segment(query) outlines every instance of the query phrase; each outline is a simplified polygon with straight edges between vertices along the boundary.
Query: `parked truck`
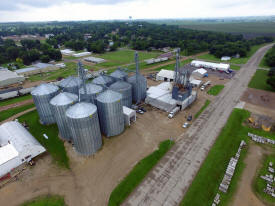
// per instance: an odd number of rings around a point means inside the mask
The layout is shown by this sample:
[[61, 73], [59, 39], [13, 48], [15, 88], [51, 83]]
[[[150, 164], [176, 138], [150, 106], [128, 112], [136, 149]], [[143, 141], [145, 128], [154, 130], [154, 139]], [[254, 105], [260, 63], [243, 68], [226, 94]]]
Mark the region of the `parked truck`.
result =
[[180, 110], [180, 107], [176, 106], [178, 107], [176, 107], [168, 114], [168, 118], [170, 118], [170, 119], [174, 117]]

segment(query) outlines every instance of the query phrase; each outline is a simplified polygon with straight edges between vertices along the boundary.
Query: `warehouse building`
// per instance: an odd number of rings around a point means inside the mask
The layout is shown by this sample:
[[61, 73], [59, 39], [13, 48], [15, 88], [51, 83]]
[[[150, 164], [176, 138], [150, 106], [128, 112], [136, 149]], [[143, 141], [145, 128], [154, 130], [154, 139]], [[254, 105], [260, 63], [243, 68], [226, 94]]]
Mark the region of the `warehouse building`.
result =
[[82, 57], [86, 56], [91, 55], [91, 52], [80, 52], [82, 53], [77, 53], [71, 55], [74, 57]]
[[67, 56], [72, 55], [76, 52], [70, 49], [63, 49], [65, 50], [60, 50], [61, 54], [64, 55], [69, 55]]
[[170, 70], [168, 70], [162, 69], [156, 76], [156, 80], [159, 81], [165, 81], [172, 82], [174, 79], [174, 71]]
[[60, 68], [56, 66], [51, 64], [43, 63], [36, 63], [38, 64], [33, 64], [32, 67], [29, 67], [21, 69], [16, 70], [16, 73], [22, 75], [27, 76], [36, 74], [46, 72], [57, 70]]
[[216, 70], [220, 71], [229, 72], [230, 68], [230, 65], [229, 64], [221, 63], [206, 62], [206, 61], [193, 60], [190, 65], [198, 68], [202, 68], [200, 67], [204, 68]]
[[94, 57], [90, 56], [92, 57], [88, 57], [84, 58], [85, 61], [94, 63], [98, 64], [99, 63], [105, 62], [107, 60], [100, 58]]
[[14, 169], [19, 166], [33, 159], [33, 158], [46, 151], [44, 147], [17, 121], [11, 121], [5, 123], [0, 126], [0, 177], [10, 173]]
[[17, 74], [16, 72], [13, 72], [5, 68], [1, 68], [3, 69], [0, 69], [0, 87], [4, 87], [10, 85], [23, 82], [25, 79], [25, 77]]
[[192, 76], [198, 78], [202, 78], [208, 76], [207, 72], [208, 71], [202, 68], [199, 69], [197, 69], [192, 72]]

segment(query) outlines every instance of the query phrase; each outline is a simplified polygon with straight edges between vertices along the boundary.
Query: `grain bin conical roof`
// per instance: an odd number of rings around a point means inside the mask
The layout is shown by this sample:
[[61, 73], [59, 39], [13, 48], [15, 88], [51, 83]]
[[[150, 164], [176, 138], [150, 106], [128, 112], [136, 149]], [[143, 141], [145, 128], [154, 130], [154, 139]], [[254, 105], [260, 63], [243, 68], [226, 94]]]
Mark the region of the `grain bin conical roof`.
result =
[[76, 94], [74, 94], [66, 92], [62, 92], [56, 96], [52, 99], [51, 99], [50, 103], [51, 105], [55, 105], [59, 106], [66, 105], [70, 104], [76, 101], [77, 101], [78, 97]]
[[110, 103], [118, 101], [122, 99], [122, 95], [120, 93], [110, 90], [106, 90], [106, 91], [102, 93], [97, 97], [97, 101], [99, 101], [103, 103]]
[[[95, 84], [91, 83], [87, 83], [89, 84], [86, 84], [87, 94], [96, 94], [102, 92], [103, 90], [102, 86]], [[82, 86], [80, 89], [80, 94], [85, 94], [84, 88]]]
[[81, 85], [82, 82], [81, 81], [78, 77], [70, 76], [62, 80], [59, 84], [60, 87], [64, 88], [69, 87], [73, 87]]
[[130, 88], [132, 87], [131, 84], [128, 83], [123, 81], [118, 81], [114, 83], [110, 86], [110, 89], [114, 89], [118, 90]]
[[119, 69], [116, 70], [110, 74], [110, 76], [118, 79], [122, 79], [122, 80], [126, 78], [128, 75], [127, 73]]
[[91, 81], [95, 84], [102, 85], [107, 85], [112, 83], [113, 82], [114, 82], [113, 78], [108, 76], [102, 75], [92, 80], [94, 81]]
[[67, 116], [73, 119], [78, 119], [87, 117], [94, 114], [97, 110], [97, 107], [93, 104], [85, 102], [80, 102], [70, 107], [66, 112], [66, 116]]
[[44, 83], [40, 85], [35, 88], [31, 93], [31, 95], [47, 95], [55, 92], [58, 91], [59, 88], [56, 86], [52, 84], [48, 83], [49, 84]]

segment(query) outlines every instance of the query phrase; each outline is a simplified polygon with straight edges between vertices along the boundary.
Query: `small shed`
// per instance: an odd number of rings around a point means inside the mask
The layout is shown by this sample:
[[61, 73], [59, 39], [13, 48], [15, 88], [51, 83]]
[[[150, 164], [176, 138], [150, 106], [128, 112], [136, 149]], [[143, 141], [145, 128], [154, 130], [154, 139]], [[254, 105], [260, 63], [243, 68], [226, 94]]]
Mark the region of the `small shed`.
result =
[[170, 70], [168, 70], [162, 69], [156, 76], [156, 80], [159, 81], [167, 81], [172, 82], [174, 79], [174, 71]]
[[207, 70], [206, 70], [202, 68], [198, 69], [197, 69], [192, 72], [192, 76], [199, 78], [203, 78], [203, 77], [207, 76]]
[[231, 60], [231, 57], [227, 56], [224, 56], [222, 57], [221, 58], [222, 61], [227, 61]]
[[135, 122], [136, 120], [136, 111], [132, 109], [125, 106], [123, 106], [124, 121], [126, 126], [130, 126], [131, 124], [131, 122]]

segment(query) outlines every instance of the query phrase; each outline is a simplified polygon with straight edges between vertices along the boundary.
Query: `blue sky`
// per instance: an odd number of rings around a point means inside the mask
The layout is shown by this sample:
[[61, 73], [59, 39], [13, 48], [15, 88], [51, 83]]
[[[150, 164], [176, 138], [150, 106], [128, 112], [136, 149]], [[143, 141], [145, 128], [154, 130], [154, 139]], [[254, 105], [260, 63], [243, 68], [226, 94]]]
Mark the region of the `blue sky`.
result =
[[140, 19], [175, 18], [187, 18], [220, 17], [243, 16], [258, 16], [275, 15], [275, 0], [191, 0], [193, 1], [187, 0], [0, 0], [0, 22], [13, 21], [47, 21], [58, 20], [62, 21], [73, 20], [99, 20], [122, 19], [127, 19], [130, 15], [135, 19]]

